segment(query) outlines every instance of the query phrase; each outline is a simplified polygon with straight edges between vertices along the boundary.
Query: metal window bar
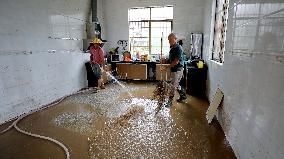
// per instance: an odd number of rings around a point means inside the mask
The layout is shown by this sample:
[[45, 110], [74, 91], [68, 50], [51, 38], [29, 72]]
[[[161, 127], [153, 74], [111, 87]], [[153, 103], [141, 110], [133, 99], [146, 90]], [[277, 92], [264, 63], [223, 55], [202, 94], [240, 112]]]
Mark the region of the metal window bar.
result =
[[213, 43], [212, 60], [222, 63], [224, 62], [225, 44], [227, 27], [228, 11], [229, 6], [228, 8], [229, 3], [228, 0], [216, 0], [215, 15], [215, 19], [214, 36]]
[[[138, 42], [141, 47], [141, 41], [143, 39], [144, 39], [144, 43], [147, 43], [149, 52], [146, 53], [148, 54], [157, 54], [161, 52], [161, 49], [160, 51], [152, 52], [152, 47], [156, 46], [158, 44], [154, 44], [153, 40], [156, 38], [161, 38], [163, 32], [164, 43], [166, 41], [166, 37], [172, 30], [172, 20], [166, 21], [165, 20], [161, 21], [156, 20], [154, 21], [136, 21], [134, 22], [130, 21], [129, 23], [129, 27], [130, 35], [129, 33], [130, 45], [130, 49], [131, 51], [135, 50], [135, 47], [138, 47]], [[153, 33], [153, 29], [158, 30], [160, 30], [155, 32], [155, 33], [160, 32], [161, 34], [161, 36], [156, 36], [152, 35]], [[163, 47], [163, 51], [167, 49], [167, 45]], [[156, 24], [158, 24], [158, 26], [151, 26], [155, 23]], [[149, 36], [146, 36], [147, 31]], [[142, 45], [142, 46], [146, 46], [147, 45]], [[140, 43], [138, 41], [140, 40]]]
[[[163, 31], [164, 33], [164, 35], [167, 36], [165, 33], [169, 33], [172, 31], [173, 25], [173, 19], [169, 19], [165, 18], [166, 19], [162, 19], [156, 20], [158, 19], [153, 20], [151, 19], [152, 17], [152, 8], [162, 8], [164, 7], [146, 7], [144, 8], [133, 8], [129, 9], [129, 13], [131, 14], [131, 10], [141, 9], [145, 9], [148, 8], [149, 13], [150, 15], [150, 19], [148, 21], [147, 18], [148, 17], [142, 18], [144, 20], [139, 20], [137, 21], [132, 18], [131, 21], [129, 17], [129, 35], [130, 47], [130, 51], [136, 50], [134, 49], [137, 47], [144, 47], [144, 45], [141, 45], [141, 40], [139, 46], [138, 44], [138, 39], [140, 39], [140, 41], [143, 37], [145, 41], [147, 39], [149, 40], [143, 42], [148, 44], [148, 48], [145, 50], [148, 50], [147, 54], [152, 54], [152, 38], [152, 25], [154, 22], [161, 23], [163, 24], [161, 25], [163, 26], [159, 27], [161, 31], [161, 36]], [[143, 29], [148, 29], [148, 37], [144, 35], [142, 37], [143, 31]], [[167, 24], [166, 26], [165, 23], [170, 23], [170, 29]], [[163, 8], [170, 7], [174, 8], [172, 7], [174, 6], [166, 6]], [[136, 33], [136, 35], [132, 35]], [[140, 34], [140, 36], [136, 36]], [[131, 17], [131, 15], [128, 16]], [[156, 43], [155, 45], [153, 45], [155, 47]], [[147, 24], [149, 25], [144, 25]], [[159, 44], [162, 45], [164, 44]]]

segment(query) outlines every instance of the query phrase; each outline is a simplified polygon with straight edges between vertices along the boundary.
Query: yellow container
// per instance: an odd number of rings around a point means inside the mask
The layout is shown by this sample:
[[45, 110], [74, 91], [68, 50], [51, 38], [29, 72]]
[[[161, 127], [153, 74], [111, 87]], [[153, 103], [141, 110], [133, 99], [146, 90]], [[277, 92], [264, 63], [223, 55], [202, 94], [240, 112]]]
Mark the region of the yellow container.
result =
[[203, 61], [199, 61], [197, 64], [198, 69], [199, 68], [203, 68]]

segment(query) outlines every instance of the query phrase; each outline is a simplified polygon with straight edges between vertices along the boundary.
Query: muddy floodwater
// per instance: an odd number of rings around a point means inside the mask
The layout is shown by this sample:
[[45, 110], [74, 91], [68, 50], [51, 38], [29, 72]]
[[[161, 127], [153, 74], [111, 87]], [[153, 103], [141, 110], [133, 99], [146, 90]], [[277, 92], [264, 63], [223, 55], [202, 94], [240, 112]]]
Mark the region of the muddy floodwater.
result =
[[[127, 86], [124, 88], [116, 84], [108, 84], [105, 89], [95, 93], [92, 91], [83, 93], [69, 97], [59, 104], [28, 116], [20, 121], [18, 125], [21, 129], [37, 134], [50, 137], [59, 141], [67, 147], [70, 153], [70, 158], [77, 159], [116, 158], [131, 158], [135, 159], [154, 158], [171, 158], [175, 159], [179, 158], [190, 159], [232, 159], [236, 158], [220, 127], [216, 121], [211, 125], [208, 125], [205, 117], [205, 113], [209, 105], [207, 101], [190, 96], [187, 99], [184, 103], [173, 102], [172, 108], [163, 108], [156, 114], [157, 101], [152, 98], [156, 83], [134, 83], [130, 82], [123, 85]], [[17, 132], [14, 128], [0, 135], [0, 159], [35, 159], [39, 158], [44, 159], [65, 159], [65, 153], [61, 147], [49, 141], [36, 138], [25, 135]], [[0, 126], [0, 131], [11, 124], [11, 122]]]

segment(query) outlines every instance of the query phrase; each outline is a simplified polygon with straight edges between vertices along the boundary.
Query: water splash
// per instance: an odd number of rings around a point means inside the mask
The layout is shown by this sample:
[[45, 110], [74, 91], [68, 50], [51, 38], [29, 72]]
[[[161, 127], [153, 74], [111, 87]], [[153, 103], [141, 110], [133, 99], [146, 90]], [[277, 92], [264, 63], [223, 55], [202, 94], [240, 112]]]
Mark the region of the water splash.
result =
[[119, 81], [112, 75], [111, 74], [110, 72], [106, 72], [107, 77], [108, 76], [113, 80], [124, 89], [127, 91], [128, 95], [132, 98], [134, 97], [130, 92], [126, 86], [124, 85]]

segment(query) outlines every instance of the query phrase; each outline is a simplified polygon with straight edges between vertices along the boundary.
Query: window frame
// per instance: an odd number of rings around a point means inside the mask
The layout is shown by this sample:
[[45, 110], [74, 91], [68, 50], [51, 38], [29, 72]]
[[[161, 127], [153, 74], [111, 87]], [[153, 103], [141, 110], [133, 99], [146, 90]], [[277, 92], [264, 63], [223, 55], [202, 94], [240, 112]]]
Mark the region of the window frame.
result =
[[[154, 22], [169, 22], [171, 27], [170, 30], [171, 33], [173, 30], [173, 19], [166, 19], [156, 20], [158, 19], [152, 20], [152, 8], [160, 8], [171, 7], [173, 11], [173, 6], [171, 5], [167, 5], [169, 6], [155, 7], [151, 7], [135, 8], [129, 8], [129, 12], [132, 9], [137, 9], [150, 8], [150, 19], [148, 20], [130, 20], [129, 18], [128, 23], [128, 27], [129, 31], [130, 32], [130, 29], [131, 23], [140, 22], [145, 22], [150, 24], [148, 25], [149, 31], [149, 36], [147, 37], [143, 37], [144, 38], [148, 38], [148, 51], [149, 49], [148, 55], [156, 55], [160, 53], [152, 53], [152, 29], [151, 24]], [[129, 32], [130, 52], [132, 51], [132, 47], [147, 47], [145, 46], [131, 46], [133, 38], [142, 38], [142, 37], [131, 37], [131, 36]], [[130, 16], [129, 14], [128, 16]]]
[[[213, 35], [212, 46], [212, 50], [210, 58], [213, 61], [222, 64], [224, 63], [224, 58], [225, 52], [227, 27], [228, 23], [229, 5], [229, 0], [216, 0], [212, 3], [214, 3], [214, 12]], [[224, 31], [220, 33], [217, 31], [221, 30], [221, 29], [217, 27], [218, 22], [221, 26], [223, 26]], [[223, 9], [219, 11], [219, 1], [224, 1], [221, 6]], [[217, 16], [218, 16], [223, 19], [221, 22], [217, 21]], [[220, 52], [216, 52], [217, 48], [215, 47], [221, 47]], [[222, 36], [221, 40], [219, 37], [217, 41], [216, 39], [216, 35], [217, 36], [220, 35]], [[217, 15], [222, 13], [224, 15], [220, 16], [219, 15]], [[225, 9], [223, 8], [226, 7]], [[216, 57], [217, 55], [217, 59]], [[220, 46], [221, 45], [223, 46]]]

